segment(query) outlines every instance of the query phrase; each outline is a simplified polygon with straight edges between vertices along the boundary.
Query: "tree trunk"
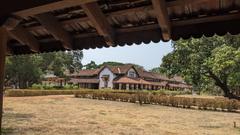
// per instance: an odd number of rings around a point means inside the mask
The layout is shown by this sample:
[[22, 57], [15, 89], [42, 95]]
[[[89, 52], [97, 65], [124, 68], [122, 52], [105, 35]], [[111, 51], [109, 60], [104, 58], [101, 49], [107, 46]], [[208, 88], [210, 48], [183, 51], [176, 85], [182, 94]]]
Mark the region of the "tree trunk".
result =
[[210, 77], [215, 80], [215, 84], [220, 87], [223, 91], [224, 93], [224, 97], [228, 97], [230, 99], [235, 99], [240, 100], [240, 97], [237, 96], [232, 93], [227, 84], [227, 81], [222, 81], [214, 74], [210, 71], [209, 70]]

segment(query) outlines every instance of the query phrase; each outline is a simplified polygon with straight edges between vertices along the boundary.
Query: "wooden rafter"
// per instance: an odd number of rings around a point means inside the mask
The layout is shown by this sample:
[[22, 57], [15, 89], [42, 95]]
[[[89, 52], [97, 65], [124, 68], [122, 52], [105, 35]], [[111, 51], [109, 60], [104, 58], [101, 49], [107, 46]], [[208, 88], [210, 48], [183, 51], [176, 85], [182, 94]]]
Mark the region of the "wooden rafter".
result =
[[39, 50], [39, 44], [37, 39], [29, 32], [24, 28], [21, 26], [20, 25], [16, 26], [13, 30], [8, 31], [9, 35], [10, 36], [15, 39], [22, 44], [29, 46], [30, 49], [34, 52], [38, 52]]
[[114, 39], [115, 33], [113, 29], [108, 22], [105, 16], [96, 2], [91, 2], [93, 3], [86, 3], [81, 5], [81, 6], [87, 15], [89, 19], [90, 19], [96, 29], [98, 33], [104, 37], [107, 44], [109, 45], [113, 45], [114, 43]]
[[44, 4], [46, 5], [39, 6], [32, 8], [19, 11], [14, 13], [14, 15], [24, 18], [31, 16], [33, 17], [35, 15], [44, 13], [55, 10], [71, 7], [86, 3], [91, 2], [97, 1], [95, 0], [60, 0], [62, 1], [55, 2], [48, 4]]
[[164, 40], [170, 40], [171, 36], [171, 29], [170, 22], [167, 9], [165, 0], [152, 0], [153, 8], [154, 12], [156, 16], [157, 20], [162, 32], [162, 36]]
[[43, 13], [45, 14], [40, 14], [35, 16], [35, 17], [48, 31], [49, 32], [53, 35], [55, 39], [60, 40], [62, 42], [65, 49], [72, 49], [72, 46], [73, 40], [70, 34], [63, 28], [61, 23], [57, 20], [57, 18], [52, 15], [48, 13]]
[[240, 18], [240, 13], [238, 13], [236, 14], [220, 15], [215, 16], [201, 17], [191, 19], [183, 20], [176, 21], [172, 21], [172, 25], [175, 26], [181, 26], [188, 25], [197, 24], [209, 22], [214, 22], [221, 21], [232, 20]]
[[210, 1], [208, 0], [176, 0], [172, 1], [166, 2], [167, 7], [171, 7], [183, 5], [190, 4], [195, 4]]

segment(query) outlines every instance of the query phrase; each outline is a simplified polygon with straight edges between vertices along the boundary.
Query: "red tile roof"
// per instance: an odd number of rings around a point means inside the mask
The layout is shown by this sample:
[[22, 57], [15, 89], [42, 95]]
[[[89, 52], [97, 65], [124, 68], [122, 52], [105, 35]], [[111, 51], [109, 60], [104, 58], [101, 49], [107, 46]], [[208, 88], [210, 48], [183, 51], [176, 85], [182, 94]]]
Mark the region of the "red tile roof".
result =
[[121, 77], [114, 80], [114, 83], [118, 83], [129, 84], [141, 84], [150, 85], [151, 83], [142, 79], [138, 78], [132, 78], [124, 76], [125, 77]]
[[70, 76], [93, 76], [98, 74], [101, 69], [93, 69], [87, 70], [89, 69], [83, 69], [85, 70], [80, 70], [76, 73], [71, 74]]
[[99, 79], [79, 79], [73, 78], [68, 82], [71, 83], [75, 83], [73, 84], [82, 83], [99, 83]]

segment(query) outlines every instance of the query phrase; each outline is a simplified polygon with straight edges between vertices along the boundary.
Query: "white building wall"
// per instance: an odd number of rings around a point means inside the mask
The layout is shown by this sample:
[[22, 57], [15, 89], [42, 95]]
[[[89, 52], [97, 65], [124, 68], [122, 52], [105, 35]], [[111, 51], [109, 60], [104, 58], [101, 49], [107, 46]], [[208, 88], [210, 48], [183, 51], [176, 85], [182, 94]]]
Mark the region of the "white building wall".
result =
[[108, 88], [111, 88], [112, 90], [113, 86], [113, 79], [117, 76], [113, 73], [112, 72], [109, 68], [106, 67], [100, 72], [99, 77], [99, 81], [100, 79], [99, 85], [99, 89], [104, 88], [104, 81], [102, 80], [102, 76], [107, 75], [109, 75]]
[[130, 72], [134, 72], [135, 74], [134, 78], [137, 78], [138, 77], [136, 71], [132, 68], [130, 69], [129, 69], [127, 74], [129, 78], [130, 76], [131, 78], [130, 73]]

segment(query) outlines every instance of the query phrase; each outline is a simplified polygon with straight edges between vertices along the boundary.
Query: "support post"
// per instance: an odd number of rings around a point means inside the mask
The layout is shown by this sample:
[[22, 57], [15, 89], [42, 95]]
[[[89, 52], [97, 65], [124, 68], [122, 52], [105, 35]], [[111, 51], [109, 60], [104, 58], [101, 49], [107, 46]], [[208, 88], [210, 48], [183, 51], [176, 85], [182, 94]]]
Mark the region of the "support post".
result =
[[129, 90], [129, 84], [126, 84], [126, 90]]
[[134, 84], [131, 84], [131, 90], [134, 90]]
[[0, 134], [2, 130], [1, 131], [2, 127], [2, 120], [3, 104], [3, 99], [4, 83], [4, 71], [5, 63], [6, 51], [8, 36], [6, 31], [5, 28], [1, 27], [0, 28]]
[[123, 89], [122, 88], [122, 84], [120, 82], [119, 84], [119, 90]]
[[136, 84], [136, 90], [140, 89], [139, 88], [138, 84]]

